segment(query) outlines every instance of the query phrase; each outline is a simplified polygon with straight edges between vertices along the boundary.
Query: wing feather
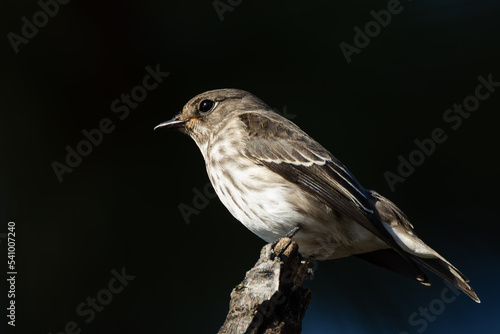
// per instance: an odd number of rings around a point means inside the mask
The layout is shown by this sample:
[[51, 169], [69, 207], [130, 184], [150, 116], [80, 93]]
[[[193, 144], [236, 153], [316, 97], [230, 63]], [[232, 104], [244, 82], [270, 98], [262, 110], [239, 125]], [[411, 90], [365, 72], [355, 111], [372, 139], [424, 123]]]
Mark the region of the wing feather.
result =
[[359, 208], [369, 214], [373, 214], [373, 206], [370, 195], [335, 157], [292, 123], [280, 118], [276, 119], [269, 115], [264, 116], [260, 114], [246, 113], [239, 116], [246, 125], [249, 136], [246, 145], [246, 155], [258, 163], [263, 164], [277, 173], [301, 185], [321, 198], [326, 199], [329, 205], [333, 203], [342, 207], [346, 214], [354, 216]]
[[296, 184], [305, 191], [311, 194], [333, 209], [362, 226], [388, 244], [412, 266], [418, 268], [412, 259], [399, 245], [383, 224], [375, 205], [377, 201], [370, 191], [364, 189], [341, 162], [294, 124], [281, 116], [270, 112], [266, 114], [247, 112], [239, 116], [241, 121], [245, 124], [248, 135], [246, 142], [246, 153], [247, 157], [277, 173], [287, 180]]
[[[364, 189], [342, 163], [290, 121], [274, 113], [256, 113], [248, 112], [240, 115], [240, 119], [246, 126], [248, 135], [245, 154], [256, 163], [267, 167], [287, 180], [296, 184], [303, 190], [313, 195], [328, 206], [359, 224], [388, 244], [393, 250], [386, 250], [382, 252], [358, 255], [362, 258], [403, 274], [408, 275], [427, 285], [429, 281], [416, 264], [417, 261], [458, 287], [479, 303], [477, 296], [467, 283], [468, 279], [447, 261], [421, 241], [415, 234], [412, 226], [402, 211], [391, 202], [375, 192]], [[420, 255], [410, 249], [406, 251], [408, 244], [400, 245], [401, 239], [410, 238], [415, 246], [420, 245], [427, 253]], [[391, 229], [397, 232], [398, 240], [390, 233]], [[400, 255], [402, 259], [397, 257], [396, 253]]]

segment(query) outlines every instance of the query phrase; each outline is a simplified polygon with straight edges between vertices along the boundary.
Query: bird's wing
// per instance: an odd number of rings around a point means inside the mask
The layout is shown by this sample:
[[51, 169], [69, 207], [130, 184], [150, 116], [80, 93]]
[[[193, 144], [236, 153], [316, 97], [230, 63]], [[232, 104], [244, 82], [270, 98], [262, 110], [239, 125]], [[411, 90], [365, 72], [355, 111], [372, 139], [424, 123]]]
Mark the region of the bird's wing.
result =
[[385, 242], [406, 261], [406, 265], [393, 253], [389, 252], [362, 254], [361, 258], [398, 272], [408, 275], [427, 285], [430, 283], [427, 278], [414, 262], [418, 262], [458, 287], [478, 303], [479, 299], [468, 283], [468, 279], [440, 255], [419, 239], [405, 215], [391, 202], [375, 192], [364, 189], [350, 173], [344, 165], [319, 144], [291, 122], [275, 113], [241, 113], [240, 120], [246, 125], [246, 155], [257, 163], [265, 166], [289, 181], [296, 184], [305, 191], [313, 195], [328, 206], [361, 225]]
[[248, 157], [272, 170], [289, 181], [299, 185], [302, 189], [316, 197], [330, 207], [363, 226], [399, 252], [400, 248], [378, 217], [371, 194], [361, 186], [341, 162], [294, 124], [278, 115], [270, 113], [263, 114], [250, 112], [239, 115], [240, 119], [245, 125], [248, 134], [246, 144], [246, 153]]
[[375, 192], [364, 189], [350, 173], [344, 165], [319, 144], [291, 122], [276, 114], [270, 113], [263, 114], [250, 112], [240, 114], [240, 120], [245, 124], [247, 133], [245, 154], [256, 163], [264, 165], [287, 180], [296, 184], [305, 191], [313, 195], [328, 206], [361, 225], [386, 243], [405, 260], [406, 265], [391, 252], [362, 254], [361, 258], [406, 275], [413, 277], [422, 283], [428, 285], [429, 281], [416, 264], [417, 261], [458, 287], [476, 301], [480, 302], [477, 296], [467, 283], [467, 278], [441, 256], [418, 238], [404, 213], [391, 202]]

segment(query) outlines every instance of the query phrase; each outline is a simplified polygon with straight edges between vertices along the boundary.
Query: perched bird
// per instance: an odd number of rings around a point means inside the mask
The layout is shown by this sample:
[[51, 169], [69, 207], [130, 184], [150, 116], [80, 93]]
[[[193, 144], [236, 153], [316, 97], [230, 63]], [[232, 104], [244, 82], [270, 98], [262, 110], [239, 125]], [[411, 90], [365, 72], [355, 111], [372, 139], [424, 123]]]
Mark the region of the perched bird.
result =
[[175, 128], [189, 135], [196, 143], [204, 158], [209, 178], [219, 198], [235, 218], [266, 242], [271, 242], [295, 230], [294, 238], [302, 254], [312, 256], [319, 260], [335, 259], [352, 255], [414, 279], [425, 285], [430, 285], [429, 280], [417, 264], [422, 265], [456, 286], [474, 300], [480, 302], [476, 294], [468, 284], [469, 280], [449, 262], [428, 246], [415, 234], [414, 229], [403, 212], [393, 203], [376, 192], [363, 188], [345, 166], [329, 152], [292, 122], [276, 113], [260, 99], [246, 91], [234, 89], [221, 89], [204, 92], [191, 99], [173, 119], [160, 124], [154, 128]]

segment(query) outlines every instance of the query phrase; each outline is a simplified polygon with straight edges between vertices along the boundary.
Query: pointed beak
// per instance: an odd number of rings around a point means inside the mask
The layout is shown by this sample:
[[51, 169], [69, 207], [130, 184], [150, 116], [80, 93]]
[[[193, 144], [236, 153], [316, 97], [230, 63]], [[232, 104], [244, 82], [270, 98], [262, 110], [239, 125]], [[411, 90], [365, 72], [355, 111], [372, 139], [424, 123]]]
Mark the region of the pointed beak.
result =
[[175, 116], [175, 117], [168, 121], [163, 122], [154, 127], [154, 130], [165, 127], [166, 128], [182, 128], [188, 120], [183, 120], [179, 119], [179, 115]]

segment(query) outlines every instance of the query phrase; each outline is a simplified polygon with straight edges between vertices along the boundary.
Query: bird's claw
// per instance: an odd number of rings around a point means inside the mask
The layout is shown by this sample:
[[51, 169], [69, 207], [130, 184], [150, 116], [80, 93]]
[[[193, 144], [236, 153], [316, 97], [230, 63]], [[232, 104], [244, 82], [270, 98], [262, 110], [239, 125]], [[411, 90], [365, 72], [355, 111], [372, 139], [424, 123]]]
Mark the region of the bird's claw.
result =
[[284, 238], [287, 238], [292, 239], [297, 233], [301, 228], [300, 224], [299, 226], [297, 226], [287, 233], [282, 237], [276, 240], [272, 243], [272, 248], [274, 248], [279, 241]]

